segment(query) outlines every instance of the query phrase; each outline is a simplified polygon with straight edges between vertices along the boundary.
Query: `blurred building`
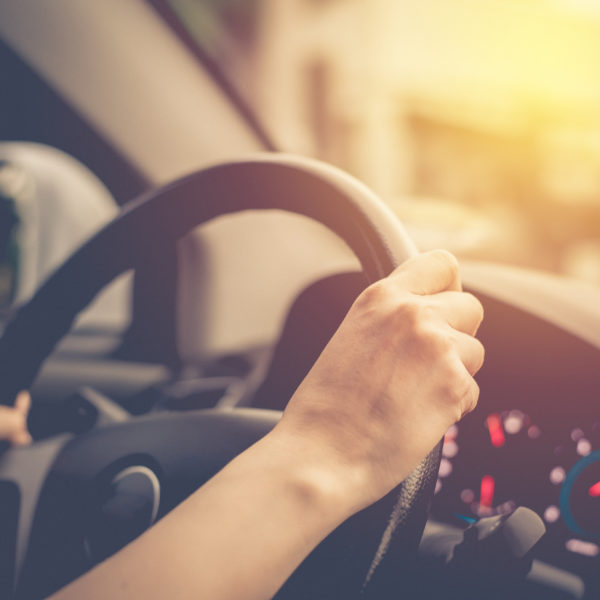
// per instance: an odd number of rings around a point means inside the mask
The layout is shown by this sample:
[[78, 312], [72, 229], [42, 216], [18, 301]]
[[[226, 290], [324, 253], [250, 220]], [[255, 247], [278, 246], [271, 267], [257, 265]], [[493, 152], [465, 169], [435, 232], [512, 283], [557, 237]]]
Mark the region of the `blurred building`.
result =
[[[432, 225], [446, 244], [467, 254], [574, 272], [600, 273], [600, 252], [595, 260], [600, 227], [600, 7], [582, 0], [444, 0], [422, 0], [417, 3], [393, 0], [214, 0], [208, 2], [228, 33], [216, 36], [204, 18], [205, 40], [213, 32], [215, 57], [236, 83], [281, 148], [322, 158], [355, 174], [416, 224], [415, 231], [424, 231], [415, 203], [422, 207], [423, 219], [431, 217], [431, 204], [445, 203], [451, 237], [441, 221]], [[189, 0], [171, 0], [174, 6], [207, 5]], [[585, 256], [585, 268], [575, 267], [579, 256]], [[428, 232], [427, 243], [435, 243], [435, 231]], [[586, 252], [572, 250], [584, 240]], [[480, 236], [470, 229], [480, 227]]]

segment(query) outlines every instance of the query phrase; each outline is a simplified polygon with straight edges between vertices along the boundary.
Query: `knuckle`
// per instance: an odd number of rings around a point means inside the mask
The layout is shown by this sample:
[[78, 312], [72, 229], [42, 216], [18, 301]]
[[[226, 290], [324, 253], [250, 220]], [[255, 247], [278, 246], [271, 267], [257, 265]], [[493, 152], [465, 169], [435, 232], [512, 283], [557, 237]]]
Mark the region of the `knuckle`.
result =
[[449, 335], [445, 332], [427, 323], [420, 323], [415, 332], [415, 341], [419, 349], [420, 354], [425, 356], [433, 364], [450, 362], [452, 355], [453, 343]]
[[447, 366], [447, 367], [444, 379], [443, 392], [444, 396], [450, 404], [459, 402], [465, 392], [465, 382], [459, 369], [453, 364]]
[[473, 378], [466, 373], [464, 369], [455, 364], [450, 364], [447, 368], [445, 375], [440, 384], [440, 394], [445, 404], [446, 408], [454, 422], [458, 421], [466, 414], [474, 409], [477, 403], [477, 399], [479, 394], [479, 389]]
[[459, 421], [463, 413], [463, 397], [464, 395], [457, 386], [457, 382], [452, 382], [448, 379], [442, 387], [441, 385], [440, 393], [442, 394], [444, 410], [449, 415], [452, 422]]
[[449, 271], [452, 276], [458, 276], [459, 270], [459, 265], [458, 261], [454, 255], [448, 251], [444, 249], [439, 249], [431, 251], [431, 255], [437, 260], [441, 262], [444, 267]]
[[474, 379], [470, 378], [468, 387], [464, 395], [462, 405], [462, 410], [460, 418], [473, 411], [476, 407], [478, 402], [480, 391], [479, 385], [477, 383]]
[[408, 298], [405, 298], [398, 302], [394, 313], [397, 320], [407, 326], [412, 330], [416, 330], [423, 321], [425, 316], [424, 312], [424, 308], [417, 298], [409, 296]]
[[484, 314], [484, 309], [482, 304], [478, 298], [472, 294], [468, 292], [463, 292], [463, 293], [470, 303], [479, 323], [483, 320]]
[[448, 346], [450, 342], [447, 335], [440, 329], [436, 325], [436, 312], [434, 307], [420, 297], [411, 295], [396, 304], [394, 315], [398, 326], [402, 326], [413, 341], [425, 349], [436, 350], [445, 350]]
[[475, 350], [475, 357], [473, 374], [480, 370], [484, 363], [485, 357], [485, 348], [481, 341], [476, 338], [473, 338], [476, 349]]
[[360, 294], [357, 299], [358, 304], [370, 306], [380, 303], [385, 298], [389, 295], [388, 285], [385, 279], [382, 279], [370, 285], [364, 290]]

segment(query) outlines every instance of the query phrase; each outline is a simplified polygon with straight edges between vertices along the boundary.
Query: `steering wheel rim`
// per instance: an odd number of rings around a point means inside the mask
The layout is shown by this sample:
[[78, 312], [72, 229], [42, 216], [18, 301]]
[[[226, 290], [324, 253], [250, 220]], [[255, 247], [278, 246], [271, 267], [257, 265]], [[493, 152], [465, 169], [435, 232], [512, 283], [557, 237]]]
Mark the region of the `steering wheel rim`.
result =
[[[121, 214], [74, 253], [45, 283], [8, 325], [0, 341], [0, 401], [7, 403], [21, 390], [30, 386], [44, 360], [71, 326], [76, 316], [104, 286], [121, 273], [143, 262], [145, 254], [157, 235], [164, 241], [174, 242], [199, 225], [221, 215], [252, 209], [277, 209], [301, 214], [321, 222], [345, 241], [358, 258], [369, 281], [374, 282], [417, 251], [396, 217], [373, 193], [355, 179], [339, 170], [314, 160], [286, 155], [267, 154], [216, 165], [189, 175], [155, 191], [145, 194], [125, 207]], [[371, 544], [365, 544], [362, 530], [359, 537], [362, 550], [367, 545], [370, 556], [361, 576], [360, 590], [367, 594], [387, 586], [389, 577], [398, 570], [386, 566], [415, 552], [423, 529], [439, 463], [439, 445], [408, 478], [387, 496], [355, 517], [343, 528], [361, 530], [356, 524], [366, 520], [372, 526], [374, 515], [381, 523], [382, 531], [372, 535]]]

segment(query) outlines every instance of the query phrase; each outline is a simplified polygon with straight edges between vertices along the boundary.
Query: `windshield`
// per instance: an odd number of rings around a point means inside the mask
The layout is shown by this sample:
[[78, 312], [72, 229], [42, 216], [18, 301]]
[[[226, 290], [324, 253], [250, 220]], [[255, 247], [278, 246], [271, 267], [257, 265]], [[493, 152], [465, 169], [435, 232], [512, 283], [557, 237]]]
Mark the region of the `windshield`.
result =
[[464, 258], [485, 259], [550, 270], [600, 283], [600, 80], [597, 63], [600, 54], [600, 5], [590, 0], [422, 0], [416, 3], [393, 0], [168, 0], [167, 4], [180, 22], [183, 31], [236, 90], [279, 149], [315, 156], [351, 172], [373, 188], [396, 211], [421, 249], [444, 246]]

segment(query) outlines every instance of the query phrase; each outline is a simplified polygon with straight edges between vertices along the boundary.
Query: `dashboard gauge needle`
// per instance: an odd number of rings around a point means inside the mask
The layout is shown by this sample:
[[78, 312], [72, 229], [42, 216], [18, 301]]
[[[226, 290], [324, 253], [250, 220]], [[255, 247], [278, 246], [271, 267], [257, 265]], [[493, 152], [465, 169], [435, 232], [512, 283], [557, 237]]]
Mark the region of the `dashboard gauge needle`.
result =
[[594, 497], [600, 497], [600, 481], [598, 481], [589, 488], [588, 492], [589, 496]]
[[487, 425], [490, 437], [491, 442], [494, 447], [500, 447], [504, 446], [506, 440], [501, 418], [499, 414], [495, 413], [491, 413], [487, 418]]
[[483, 508], [491, 508], [493, 505], [495, 485], [495, 481], [493, 477], [489, 475], [482, 476], [480, 487], [480, 506]]
[[460, 514], [455, 512], [454, 515], [462, 520], [468, 524], [471, 525], [477, 522], [477, 519], [475, 518]]

